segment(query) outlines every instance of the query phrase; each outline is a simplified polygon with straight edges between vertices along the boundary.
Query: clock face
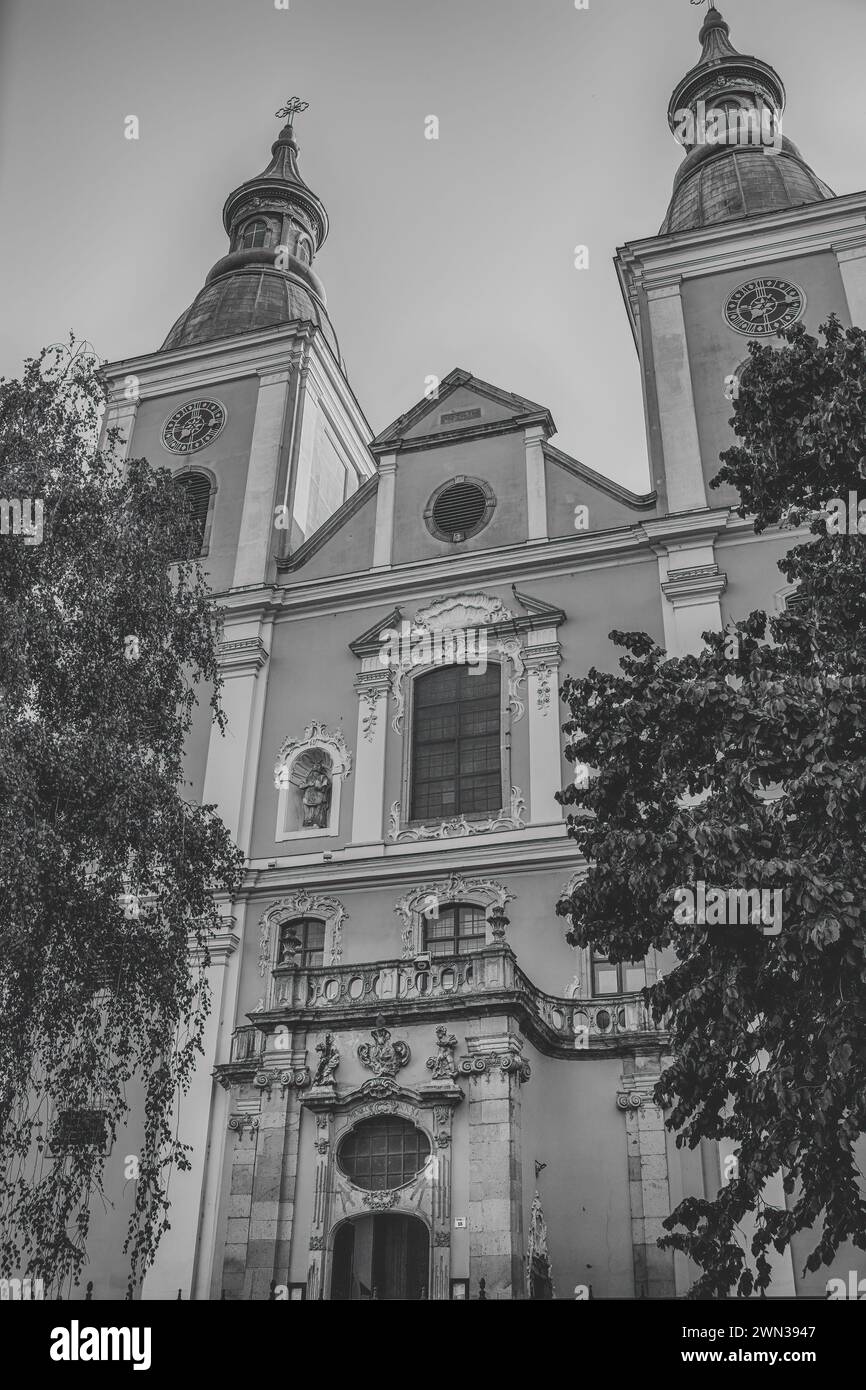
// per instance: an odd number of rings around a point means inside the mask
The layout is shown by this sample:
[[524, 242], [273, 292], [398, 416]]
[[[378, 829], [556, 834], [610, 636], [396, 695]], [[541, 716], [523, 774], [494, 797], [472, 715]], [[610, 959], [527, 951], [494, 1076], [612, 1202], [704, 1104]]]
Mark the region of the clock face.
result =
[[221, 432], [226, 422], [227, 414], [224, 406], [214, 399], [198, 399], [186, 403], [172, 413], [163, 426], [162, 441], [165, 448], [173, 453], [184, 454], [198, 451], [212, 443]]
[[802, 290], [791, 282], [771, 278], [753, 280], [739, 286], [729, 297], [725, 306], [725, 318], [730, 327], [738, 333], [750, 336], [770, 336], [798, 320], [801, 316], [805, 307], [805, 296]]

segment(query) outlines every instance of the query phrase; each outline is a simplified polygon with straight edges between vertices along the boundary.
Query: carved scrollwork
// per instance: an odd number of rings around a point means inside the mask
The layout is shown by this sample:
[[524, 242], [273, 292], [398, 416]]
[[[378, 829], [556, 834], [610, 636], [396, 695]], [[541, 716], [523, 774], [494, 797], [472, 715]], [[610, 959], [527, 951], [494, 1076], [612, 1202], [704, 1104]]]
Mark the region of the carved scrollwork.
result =
[[446, 1230], [440, 1230], [434, 1233], [434, 1246], [438, 1248], [446, 1247], [450, 1247], [451, 1241], [450, 1231]]
[[363, 1204], [374, 1212], [386, 1211], [396, 1206], [400, 1198], [399, 1190], [391, 1190], [387, 1191], [379, 1191], [365, 1192], [362, 1197]]
[[521, 1055], [509, 1052], [492, 1052], [488, 1054], [479, 1054], [461, 1059], [458, 1070], [464, 1074], [474, 1076], [489, 1074], [498, 1069], [502, 1073], [513, 1074], [522, 1082], [530, 1080], [531, 1074], [531, 1066]]

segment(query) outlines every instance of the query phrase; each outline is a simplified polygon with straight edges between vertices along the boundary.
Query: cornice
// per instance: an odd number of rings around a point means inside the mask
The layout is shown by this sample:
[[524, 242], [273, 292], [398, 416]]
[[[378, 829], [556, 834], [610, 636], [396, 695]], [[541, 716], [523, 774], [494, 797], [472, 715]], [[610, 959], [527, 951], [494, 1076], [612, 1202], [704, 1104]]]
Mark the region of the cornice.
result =
[[823, 250], [837, 252], [866, 244], [866, 192], [859, 192], [795, 208], [751, 215], [676, 234], [657, 235], [626, 243], [617, 249], [614, 262], [636, 343], [638, 330], [640, 290], [672, 282], [676, 276], [688, 279], [722, 271], [739, 270], [771, 260], [785, 260]]
[[513, 433], [523, 433], [526, 428], [532, 425], [546, 426], [549, 417], [548, 413], [516, 415], [505, 420], [485, 422], [481, 424], [448, 430], [438, 430], [434, 433], [407, 438], [390, 436], [381, 443], [375, 441], [369, 446], [373, 455], [403, 454], [463, 443], [469, 443], [479, 439]]
[[250, 860], [236, 901], [252, 901], [297, 890], [340, 892], [355, 888], [394, 887], [419, 874], [430, 876], [452, 871], [463, 874], [483, 872], [485, 876], [551, 871], [566, 876], [585, 863], [567, 834], [564, 822], [546, 827], [528, 827], [524, 830], [467, 838], [383, 846], [379, 854], [371, 854], [368, 847], [359, 847], [351, 858], [352, 845], [332, 851], [332, 858], [324, 862], [321, 854]]
[[652, 510], [657, 504], [657, 494], [654, 490], [645, 494], [635, 494], [625, 487], [609, 479], [550, 444], [546, 443], [543, 448], [545, 457], [614, 499], [636, 510]]

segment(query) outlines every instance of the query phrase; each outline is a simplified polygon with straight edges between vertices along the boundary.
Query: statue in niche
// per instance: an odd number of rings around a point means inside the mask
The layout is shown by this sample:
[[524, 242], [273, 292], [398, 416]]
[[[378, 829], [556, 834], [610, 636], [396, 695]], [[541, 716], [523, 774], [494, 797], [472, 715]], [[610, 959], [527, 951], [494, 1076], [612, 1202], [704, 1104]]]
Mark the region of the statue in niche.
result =
[[340, 1062], [340, 1053], [335, 1043], [333, 1034], [327, 1032], [324, 1041], [316, 1045], [316, 1052], [320, 1054], [320, 1060], [313, 1081], [313, 1087], [330, 1086], [335, 1085], [335, 1074]]
[[426, 1066], [432, 1073], [432, 1079], [436, 1081], [445, 1080], [452, 1080], [457, 1077], [458, 1071], [454, 1063], [453, 1052], [457, 1045], [457, 1039], [453, 1034], [449, 1035], [447, 1029], [443, 1024], [436, 1027], [437, 1049], [437, 1055], [427, 1059]]
[[312, 767], [303, 784], [302, 795], [304, 828], [327, 828], [331, 797], [331, 780], [324, 764], [319, 762]]

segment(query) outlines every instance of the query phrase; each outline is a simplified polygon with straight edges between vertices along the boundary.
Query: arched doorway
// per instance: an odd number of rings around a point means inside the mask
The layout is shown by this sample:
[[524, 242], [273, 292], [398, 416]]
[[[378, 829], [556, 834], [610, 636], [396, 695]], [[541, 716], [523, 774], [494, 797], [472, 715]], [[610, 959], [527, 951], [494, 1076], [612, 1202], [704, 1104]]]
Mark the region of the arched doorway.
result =
[[392, 1213], [377, 1213], [348, 1220], [338, 1227], [334, 1240], [332, 1262], [331, 1301], [360, 1301], [375, 1298], [392, 1301], [412, 1301], [428, 1297], [429, 1259], [429, 1234], [425, 1223], [414, 1216]]

